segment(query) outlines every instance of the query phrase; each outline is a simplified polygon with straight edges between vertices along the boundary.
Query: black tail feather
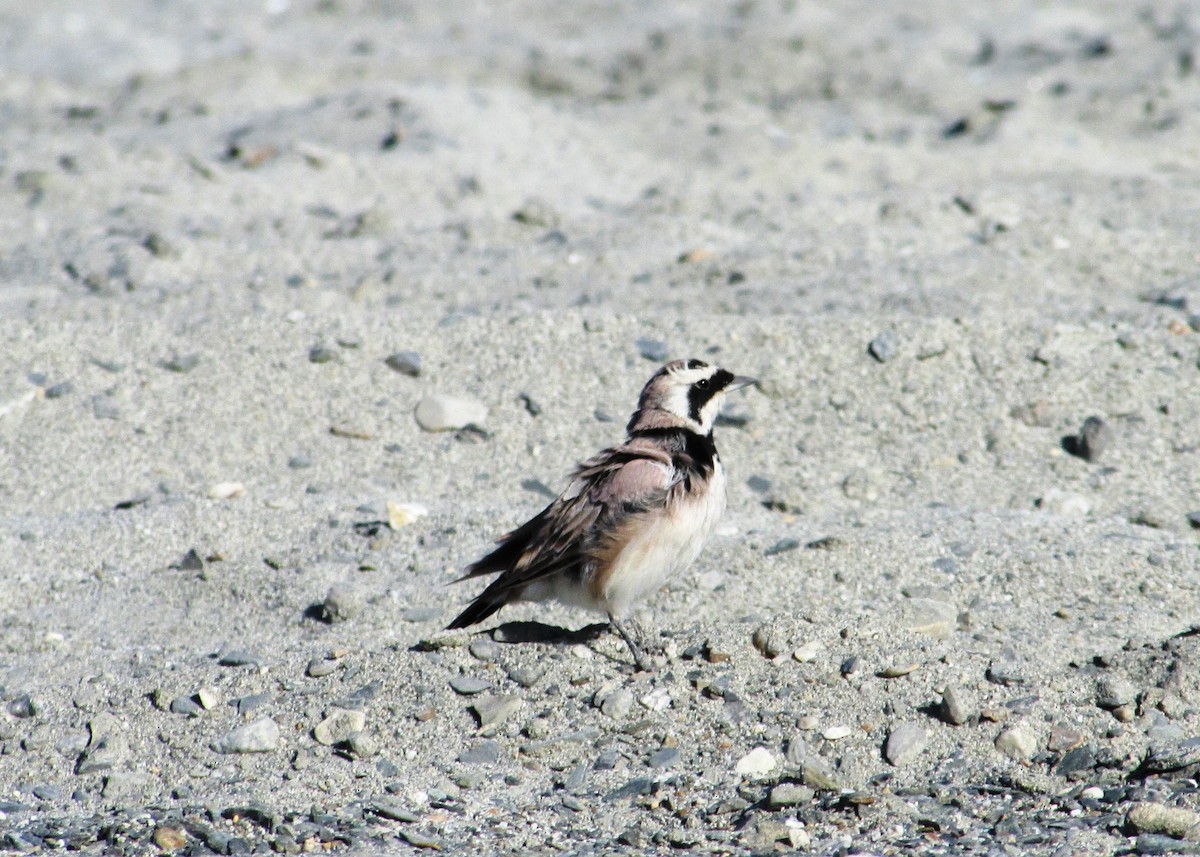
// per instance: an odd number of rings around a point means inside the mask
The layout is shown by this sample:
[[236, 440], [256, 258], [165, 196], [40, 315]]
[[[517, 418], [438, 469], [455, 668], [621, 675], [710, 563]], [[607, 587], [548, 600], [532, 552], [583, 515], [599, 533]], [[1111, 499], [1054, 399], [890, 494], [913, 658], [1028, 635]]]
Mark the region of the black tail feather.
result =
[[463, 628], [476, 624], [483, 621], [491, 616], [504, 606], [506, 600], [503, 595], [492, 592], [488, 589], [482, 593], [447, 626], [447, 630]]

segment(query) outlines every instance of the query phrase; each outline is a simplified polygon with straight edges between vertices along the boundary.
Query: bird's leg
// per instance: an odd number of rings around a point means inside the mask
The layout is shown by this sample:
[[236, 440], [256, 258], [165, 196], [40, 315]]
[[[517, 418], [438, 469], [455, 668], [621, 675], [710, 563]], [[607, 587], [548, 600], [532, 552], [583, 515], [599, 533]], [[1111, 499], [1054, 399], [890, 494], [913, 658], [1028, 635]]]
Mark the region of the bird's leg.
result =
[[[644, 672], [653, 672], [653, 664], [646, 655], [641, 644], [628, 629], [611, 614], [609, 614], [610, 625], [623, 639], [630, 651], [637, 668]], [[645, 637], [634, 620], [629, 619], [628, 624], [632, 626], [638, 637]]]

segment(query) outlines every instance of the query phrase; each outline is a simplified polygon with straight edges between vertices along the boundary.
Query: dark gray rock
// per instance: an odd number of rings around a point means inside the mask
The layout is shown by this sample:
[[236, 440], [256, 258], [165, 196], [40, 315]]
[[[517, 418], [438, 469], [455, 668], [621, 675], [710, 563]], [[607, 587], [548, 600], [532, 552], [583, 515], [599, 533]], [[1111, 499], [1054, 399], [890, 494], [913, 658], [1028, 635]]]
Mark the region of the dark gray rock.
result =
[[487, 764], [496, 764], [500, 759], [503, 751], [496, 741], [486, 740], [462, 752], [457, 758], [460, 763], [472, 765]]
[[880, 363], [886, 363], [895, 357], [899, 349], [900, 341], [898, 334], [893, 330], [889, 329], [881, 333], [871, 340], [867, 348], [868, 353]]

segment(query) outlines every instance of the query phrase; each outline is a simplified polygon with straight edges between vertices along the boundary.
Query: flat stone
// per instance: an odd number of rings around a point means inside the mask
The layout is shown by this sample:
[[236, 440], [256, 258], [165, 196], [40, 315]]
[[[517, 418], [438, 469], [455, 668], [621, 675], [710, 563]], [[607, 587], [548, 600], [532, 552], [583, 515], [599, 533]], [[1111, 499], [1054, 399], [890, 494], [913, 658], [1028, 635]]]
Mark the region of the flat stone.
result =
[[472, 765], [485, 764], [495, 764], [500, 760], [502, 753], [500, 745], [494, 741], [486, 740], [462, 752], [457, 758], [460, 763]]
[[765, 776], [779, 766], [779, 762], [768, 749], [760, 746], [755, 748], [739, 759], [735, 766], [735, 773], [741, 776], [752, 778]]
[[1032, 758], [1037, 749], [1037, 739], [1027, 728], [1018, 725], [1003, 730], [996, 738], [994, 742], [996, 749], [1008, 757], [1016, 761], [1025, 761]]
[[654, 362], [663, 363], [668, 359], [669, 353], [669, 347], [665, 341], [646, 338], [640, 338], [635, 343], [641, 356], [646, 359]]
[[886, 363], [897, 355], [900, 344], [900, 338], [894, 330], [889, 329], [882, 332], [869, 342], [867, 348], [868, 353], [880, 363]]
[[482, 694], [471, 705], [479, 720], [479, 725], [481, 730], [493, 729], [503, 723], [523, 706], [523, 700], [518, 696]]
[[680, 749], [673, 747], [668, 747], [659, 750], [652, 754], [649, 759], [649, 764], [651, 768], [659, 769], [669, 767], [677, 764], [681, 757]]
[[420, 816], [409, 810], [395, 798], [389, 797], [381, 797], [376, 799], [369, 804], [370, 811], [383, 818], [394, 821], [409, 823], [418, 821]]
[[212, 744], [213, 748], [216, 752], [224, 754], [235, 754], [269, 752], [273, 751], [278, 747], [280, 736], [280, 729], [273, 719], [265, 717], [255, 721], [233, 729]]
[[78, 775], [110, 770], [122, 764], [129, 757], [129, 745], [126, 737], [127, 729], [113, 715], [105, 713], [99, 715], [87, 724], [90, 735], [89, 742], [75, 768]]
[[1096, 706], [1107, 709], [1114, 709], [1131, 704], [1136, 700], [1137, 690], [1135, 686], [1126, 679], [1116, 676], [1100, 678], [1096, 686]]
[[1150, 833], [1163, 834], [1179, 839], [1200, 839], [1200, 814], [1190, 809], [1144, 801], [1135, 804], [1129, 811], [1126, 818], [1128, 825], [1139, 833]]
[[468, 676], [456, 676], [449, 681], [449, 685], [456, 693], [467, 696], [478, 694], [491, 689], [492, 686], [490, 682], [484, 679]]
[[927, 735], [924, 729], [914, 723], [906, 722], [898, 725], [892, 729], [885, 743], [884, 754], [889, 763], [898, 767], [911, 763], [920, 755], [927, 743]]
[[356, 710], [334, 709], [331, 714], [319, 723], [313, 730], [313, 737], [318, 743], [328, 746], [332, 746], [347, 740], [352, 734], [363, 731], [366, 724], [366, 716], [362, 711]]
[[358, 588], [349, 584], [337, 584], [330, 588], [322, 604], [322, 615], [325, 621], [332, 623], [346, 622], [358, 616], [362, 611], [365, 605], [365, 600]]
[[346, 740], [347, 748], [352, 756], [359, 759], [364, 759], [373, 756], [378, 752], [379, 746], [377, 741], [368, 733], [364, 731], [360, 731], [351, 734]]
[[428, 432], [458, 430], [470, 425], [480, 425], [486, 421], [488, 414], [488, 408], [476, 400], [438, 394], [424, 397], [415, 408], [414, 416], [419, 426]]
[[965, 724], [976, 715], [976, 703], [973, 695], [959, 687], [951, 685], [946, 687], [943, 693], [941, 709], [944, 720], [954, 726]]
[[261, 665], [262, 661], [261, 657], [255, 653], [243, 650], [233, 650], [221, 655], [218, 660], [219, 665], [228, 667], [245, 666], [253, 666], [257, 667]]
[[597, 690], [593, 698], [593, 703], [605, 716], [615, 720], [624, 719], [631, 712], [634, 702], [634, 697], [631, 691], [626, 688], [614, 686], [610, 682]]
[[955, 605], [941, 600], [917, 597], [905, 600], [899, 604], [897, 618], [903, 628], [939, 639], [948, 638], [956, 627], [958, 611]]
[[384, 361], [387, 366], [400, 374], [415, 378], [421, 375], [421, 358], [419, 353], [411, 351], [401, 351], [389, 355]]
[[1069, 779], [1085, 778], [1095, 766], [1097, 759], [1093, 749], [1089, 744], [1069, 750], [1061, 759], [1055, 770], [1056, 775]]
[[204, 710], [197, 701], [190, 695], [180, 695], [172, 700], [169, 706], [169, 710], [173, 713], [189, 716], [199, 716]]
[[1061, 516], [1074, 517], [1085, 517], [1091, 512], [1091, 503], [1086, 497], [1079, 493], [1066, 491], [1059, 489], [1050, 489], [1043, 494], [1036, 504], [1038, 508], [1048, 513]]
[[812, 787], [791, 783], [783, 783], [773, 787], [769, 792], [767, 803], [770, 809], [780, 809], [807, 804], [811, 802], [815, 796], [815, 791]]

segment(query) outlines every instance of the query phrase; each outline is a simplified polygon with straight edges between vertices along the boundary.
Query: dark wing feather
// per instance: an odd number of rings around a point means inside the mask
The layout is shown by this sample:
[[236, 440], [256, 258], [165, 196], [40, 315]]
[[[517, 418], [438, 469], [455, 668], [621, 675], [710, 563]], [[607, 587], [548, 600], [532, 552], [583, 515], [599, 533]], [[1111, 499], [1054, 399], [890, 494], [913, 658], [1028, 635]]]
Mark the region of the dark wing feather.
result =
[[484, 620], [510, 601], [535, 580], [563, 572], [579, 571], [597, 540], [598, 523], [606, 530], [626, 516], [663, 504], [671, 479], [671, 458], [658, 449], [627, 445], [607, 450], [579, 466], [567, 491], [531, 520], [502, 537], [494, 551], [467, 567], [461, 580], [494, 573], [501, 573], [447, 628], [462, 628]]

